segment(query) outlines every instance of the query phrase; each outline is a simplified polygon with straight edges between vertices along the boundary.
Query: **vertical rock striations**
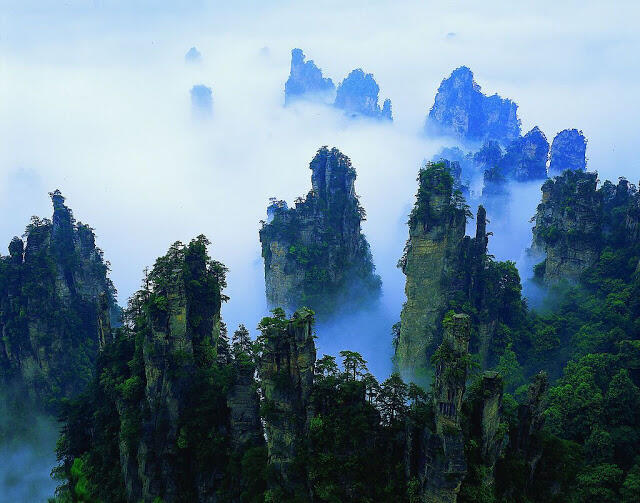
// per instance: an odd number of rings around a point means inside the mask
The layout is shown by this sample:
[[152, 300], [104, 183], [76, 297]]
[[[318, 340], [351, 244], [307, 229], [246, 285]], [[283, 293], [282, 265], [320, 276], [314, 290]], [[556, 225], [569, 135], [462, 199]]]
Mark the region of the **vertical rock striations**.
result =
[[51, 195], [53, 206], [53, 216], [51, 220], [34, 217], [26, 229], [26, 245], [20, 238], [14, 237], [9, 246], [9, 257], [0, 257], [0, 373], [5, 384], [13, 383], [26, 388], [27, 393], [41, 405], [51, 411], [56, 410], [59, 399], [68, 398], [80, 392], [92, 378], [94, 365], [100, 347], [111, 340], [110, 313], [115, 307], [115, 289], [107, 276], [108, 266], [104, 261], [102, 252], [95, 244], [95, 236], [91, 227], [75, 220], [60, 191], [56, 190]]
[[520, 136], [520, 121], [517, 116], [517, 105], [509, 99], [504, 99], [497, 95], [488, 97], [482, 93], [479, 85], [474, 81], [473, 74], [468, 67], [463, 66], [454, 70], [449, 77], [443, 80], [439, 88], [425, 125], [425, 131], [454, 136], [462, 140], [481, 142], [487, 140], [495, 140], [501, 144], [506, 145]]
[[439, 345], [439, 322], [447, 307], [450, 294], [449, 285], [457, 271], [460, 248], [465, 235], [467, 211], [460, 193], [454, 190], [454, 179], [445, 162], [429, 163], [419, 171], [419, 186], [415, 205], [409, 217], [409, 238], [399, 265], [406, 277], [405, 293], [408, 299], [402, 309], [400, 334], [396, 348], [396, 360], [402, 372], [409, 371], [420, 375], [426, 372], [429, 354]]
[[328, 98], [332, 98], [335, 90], [335, 86], [330, 78], [323, 78], [321, 70], [316, 66], [312, 60], [305, 61], [305, 55], [301, 49], [296, 48], [292, 50], [291, 66], [289, 78], [285, 84], [285, 106], [300, 98], [309, 99], [318, 99], [325, 102]]
[[468, 347], [470, 332], [470, 320], [467, 315], [457, 314], [447, 318], [443, 341], [434, 355], [435, 371], [433, 393], [434, 424], [426, 426], [420, 433], [414, 432], [408, 436], [409, 458], [415, 459], [408, 467], [410, 477], [417, 481], [418, 501], [426, 503], [455, 503], [462, 481], [467, 473], [467, 463], [465, 457], [463, 432], [460, 424], [463, 398], [469, 361]]
[[342, 81], [337, 90], [334, 106], [343, 110], [349, 115], [353, 117], [362, 116], [392, 121], [391, 101], [388, 99], [385, 100], [381, 109], [378, 103], [379, 87], [371, 73], [365, 74], [362, 69], [355, 69]]
[[454, 179], [444, 162], [433, 164], [429, 163], [420, 171], [418, 179], [419, 187], [416, 203], [409, 218], [409, 235], [404, 254], [399, 264], [407, 278], [405, 289], [407, 300], [402, 310], [400, 334], [396, 351], [396, 356], [401, 370], [412, 369], [417, 372], [426, 369], [429, 349], [433, 350], [437, 344], [438, 322], [447, 306], [448, 294], [446, 287], [449, 278], [454, 272], [460, 244], [464, 237], [466, 222], [466, 213], [463, 204], [456, 196], [453, 186]]
[[555, 176], [559, 175], [566, 170], [581, 171], [586, 171], [586, 149], [587, 141], [582, 132], [575, 129], [565, 129], [557, 134], [554, 138], [551, 147], [549, 171], [549, 176]]
[[[143, 412], [140, 422], [141, 435], [124, 446], [122, 456], [137, 457], [137, 481], [126, 481], [130, 499], [149, 501], [160, 495], [167, 501], [180, 500], [184, 494], [194, 494], [198, 501], [212, 501], [223, 472], [223, 467], [212, 463], [207, 472], [195, 467], [191, 473], [181, 463], [201, 446], [193, 445], [201, 433], [194, 431], [189, 419], [203, 397], [213, 395], [215, 404], [221, 409], [210, 420], [209, 427], [215, 432], [223, 431], [229, 421], [225, 398], [221, 389], [207, 385], [207, 375], [212, 369], [216, 342], [220, 333], [220, 310], [223, 297], [221, 290], [225, 286], [224, 267], [207, 256], [206, 249], [208, 242], [204, 236], [200, 236], [185, 247], [179, 243], [174, 244], [166, 255], [157, 260], [147, 279], [149, 290], [144, 292], [147, 318], [139, 321], [139, 332], [143, 335], [141, 351], [142, 355], [143, 375], [131, 377], [144, 383], [144, 394], [139, 405]], [[131, 410], [123, 403], [123, 424]], [[140, 488], [141, 493], [136, 495], [133, 488]]]
[[275, 318], [264, 318], [260, 324], [262, 348], [258, 368], [262, 386], [263, 400], [262, 410], [265, 423], [269, 462], [276, 474], [276, 479], [270, 481], [273, 488], [287, 494], [308, 494], [309, 486], [306, 473], [297, 466], [303, 455], [304, 439], [308, 431], [309, 422], [313, 414], [311, 403], [316, 353], [312, 330], [313, 320], [313, 313], [306, 309], [301, 309], [294, 314], [291, 320], [287, 320], [282, 310], [275, 310]]
[[480, 354], [482, 367], [489, 367], [495, 363], [495, 353], [492, 341], [497, 328], [502, 324], [515, 324], [524, 311], [521, 295], [520, 279], [514, 263], [494, 261], [487, 253], [488, 237], [486, 211], [482, 205], [477, 209], [475, 237], [466, 236], [466, 219], [472, 216], [460, 191], [455, 188], [450, 162], [428, 163], [420, 171], [416, 203], [409, 217], [409, 236], [404, 253], [398, 264], [406, 276], [405, 292], [407, 299], [402, 310], [396, 346], [395, 361], [400, 371], [412, 380], [425, 383], [429, 381], [432, 373], [428, 360], [442, 340], [442, 319], [448, 310], [465, 312], [472, 317], [471, 349]]
[[298, 199], [294, 208], [290, 208], [282, 201], [274, 201], [268, 209], [268, 221], [263, 223], [260, 233], [265, 269], [266, 296], [269, 306], [294, 310], [304, 306], [312, 308], [322, 317], [330, 316], [340, 309], [365, 305], [379, 296], [381, 283], [375, 271], [367, 241], [361, 231], [361, 223], [364, 218], [364, 211], [360, 205], [354, 187], [356, 173], [349, 159], [338, 150], [321, 147], [309, 166], [312, 171], [312, 188], [305, 199]]
[[[91, 486], [91, 492], [104, 501], [141, 501], [148, 503], [160, 500], [167, 502], [188, 501], [210, 503], [222, 500], [237, 501], [242, 490], [255, 482], [239, 470], [245, 453], [262, 447], [264, 443], [258, 407], [257, 385], [254, 378], [255, 367], [248, 331], [230, 353], [220, 318], [226, 267], [208, 257], [206, 236], [199, 236], [186, 245], [176, 242], [165, 256], [159, 258], [146, 276], [143, 288], [132, 297], [125, 313], [125, 324], [114, 341], [106, 345], [98, 361], [98, 375], [78, 403], [85, 404], [67, 417], [63, 438], [65, 456], [62, 460], [67, 470], [80, 470], [83, 465], [90, 466], [91, 477], [110, 480], [111, 486]], [[98, 453], [87, 457], [87, 452]]]
[[548, 283], [564, 279], [574, 282], [578, 280], [582, 272], [596, 261], [599, 254], [600, 218], [602, 210], [601, 196], [597, 190], [597, 174], [571, 171], [544, 183], [542, 187], [542, 199], [536, 211], [532, 250], [536, 254], [546, 256], [544, 262], [536, 268], [536, 276]]
[[640, 196], [635, 186], [622, 177], [616, 185], [607, 180], [598, 188], [597, 173], [567, 170], [563, 174], [545, 182], [542, 187], [542, 198], [534, 217], [533, 240], [530, 253], [545, 259], [534, 268], [535, 276], [549, 285], [563, 279], [576, 284], [584, 272], [596, 263], [604, 251], [618, 249], [637, 243], [639, 238], [640, 218]]

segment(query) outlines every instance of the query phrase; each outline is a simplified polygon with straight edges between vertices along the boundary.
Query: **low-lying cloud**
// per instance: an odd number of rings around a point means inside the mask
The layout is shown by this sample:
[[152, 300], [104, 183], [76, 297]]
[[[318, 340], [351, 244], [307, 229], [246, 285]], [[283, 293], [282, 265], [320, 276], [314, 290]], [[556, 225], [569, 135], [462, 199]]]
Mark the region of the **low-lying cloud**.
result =
[[[545, 16], [525, 6], [463, 2], [430, 4], [417, 2], [332, 2], [255, 4], [246, 2], [223, 8], [201, 2], [185, 7], [159, 2], [93, 4], [25, 2], [6, 8], [3, 23], [0, 116], [0, 213], [0, 242], [22, 233], [31, 214], [50, 215], [47, 192], [60, 187], [77, 218], [94, 226], [123, 302], [139, 285], [142, 271], [175, 240], [186, 241], [203, 232], [213, 241], [212, 254], [229, 267], [229, 302], [223, 313], [231, 331], [241, 322], [252, 328], [266, 312], [262, 264], [257, 233], [269, 196], [292, 200], [310, 189], [309, 162], [320, 145], [336, 146], [351, 158], [358, 173], [356, 188], [369, 217], [364, 226], [384, 288], [382, 318], [396, 321], [404, 298], [404, 277], [395, 266], [407, 238], [406, 220], [416, 189], [416, 176], [420, 163], [451, 142], [420, 137], [421, 127], [441, 79], [462, 63], [471, 67], [484, 91], [512, 98], [519, 104], [524, 131], [539, 124], [549, 139], [566, 126], [583, 129], [588, 138], [589, 168], [600, 172], [602, 177], [639, 176], [634, 137], [639, 107], [635, 91], [640, 71], [626, 57], [637, 42], [632, 3], [614, 10], [589, 2], [574, 6], [549, 3], [554, 16]], [[383, 95], [393, 99], [394, 124], [347, 120], [339, 111], [325, 106], [301, 103], [283, 109], [283, 86], [288, 74], [290, 49], [298, 46], [337, 82], [358, 66], [374, 74]], [[506, 215], [490, 215], [491, 251], [500, 259], [519, 260], [528, 238], [539, 187], [518, 186]], [[339, 323], [336, 330], [351, 334], [335, 344], [360, 347], [369, 360], [390, 356], [390, 327], [375, 322], [374, 329], [353, 330]], [[208, 121], [193, 121], [189, 90], [198, 83], [213, 90], [213, 116]], [[185, 64], [185, 52], [194, 45], [202, 53], [199, 65]], [[382, 374], [391, 364], [376, 365]]]

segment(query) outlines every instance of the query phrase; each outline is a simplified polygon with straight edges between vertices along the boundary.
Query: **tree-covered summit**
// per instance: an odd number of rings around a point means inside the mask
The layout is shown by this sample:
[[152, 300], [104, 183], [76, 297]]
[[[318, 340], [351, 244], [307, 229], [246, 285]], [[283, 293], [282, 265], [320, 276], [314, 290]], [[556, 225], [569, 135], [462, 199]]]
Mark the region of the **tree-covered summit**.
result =
[[98, 352], [111, 338], [111, 323], [117, 321], [116, 291], [108, 276], [109, 263], [104, 260], [102, 251], [96, 246], [94, 231], [89, 225], [76, 221], [61, 192], [56, 190], [50, 194], [53, 206], [52, 219], [32, 217], [22, 238], [14, 237], [9, 244], [9, 255], [0, 257], [0, 372], [4, 385], [10, 389], [24, 389], [36, 403], [50, 411], [56, 410], [59, 399], [71, 397], [83, 389], [92, 377]]
[[349, 158], [335, 148], [330, 149], [325, 146], [319, 149], [310, 164], [312, 187], [306, 197], [297, 199], [293, 208], [288, 208], [284, 201], [273, 200], [267, 211], [269, 219], [263, 223], [260, 233], [264, 263], [267, 301], [271, 307], [282, 307], [292, 310], [305, 306], [314, 309], [320, 318], [329, 317], [341, 310], [364, 306], [376, 300], [380, 293], [381, 281], [375, 271], [368, 243], [360, 228], [366, 213], [359, 202], [354, 186], [356, 172]]

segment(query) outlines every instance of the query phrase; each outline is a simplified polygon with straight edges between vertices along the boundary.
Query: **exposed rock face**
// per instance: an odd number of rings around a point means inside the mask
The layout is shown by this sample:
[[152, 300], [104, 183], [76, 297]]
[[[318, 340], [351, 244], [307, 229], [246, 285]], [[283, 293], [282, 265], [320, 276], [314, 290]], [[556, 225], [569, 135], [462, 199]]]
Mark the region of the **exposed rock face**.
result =
[[543, 132], [536, 126], [523, 137], [516, 139], [508, 146], [505, 154], [500, 162], [501, 170], [507, 177], [521, 182], [533, 180], [541, 180], [547, 178], [547, 170], [546, 166], [549, 152], [549, 144]]
[[443, 162], [435, 164], [429, 163], [420, 170], [417, 200], [409, 218], [409, 236], [404, 253], [398, 264], [406, 276], [405, 292], [407, 300], [402, 308], [399, 331], [396, 341], [395, 361], [399, 369], [408, 379], [425, 385], [431, 378], [430, 357], [442, 339], [442, 319], [448, 310], [463, 311], [472, 316], [473, 326], [471, 345], [472, 351], [480, 353], [482, 367], [489, 368], [496, 362], [492, 341], [498, 326], [512, 323], [511, 315], [516, 316], [523, 308], [520, 295], [520, 280], [517, 270], [511, 262], [495, 262], [487, 252], [488, 239], [486, 210], [481, 204], [477, 211], [475, 237], [466, 237], [466, 220], [471, 214], [460, 191], [456, 190], [450, 166]]
[[75, 221], [71, 210], [64, 203], [64, 196], [57, 190], [51, 194], [54, 210], [52, 220], [33, 218], [26, 230], [26, 246], [20, 238], [14, 237], [9, 246], [9, 256], [0, 258], [0, 372], [5, 384], [11, 381], [25, 387], [32, 398], [49, 410], [55, 410], [57, 402], [60, 398], [73, 396], [82, 390], [91, 379], [93, 367], [99, 348], [111, 339], [110, 312], [115, 303], [115, 289], [108, 278], [102, 252], [95, 244], [95, 235], [89, 226]]
[[360, 206], [354, 188], [356, 173], [349, 159], [338, 150], [322, 147], [309, 165], [312, 171], [312, 189], [304, 200], [298, 198], [294, 208], [288, 208], [283, 201], [274, 201], [268, 209], [268, 222], [264, 223], [260, 231], [260, 238], [265, 266], [266, 297], [269, 305], [293, 310], [305, 306], [314, 309], [320, 317], [329, 316], [341, 308], [365, 304], [377, 298], [380, 292], [380, 278], [375, 274], [368, 243], [360, 230], [365, 211]]
[[[145, 276], [144, 287], [132, 296], [125, 312], [126, 322], [113, 341], [105, 345], [98, 358], [97, 374], [79, 400], [82, 405], [67, 417], [63, 438], [65, 445], [65, 465], [69, 471], [82, 457], [99, 474], [108, 473], [108, 487], [91, 487], [96, 501], [181, 502], [213, 503], [217, 501], [239, 501], [241, 492], [252, 483], [239, 467], [247, 451], [257, 452], [258, 460], [265, 444], [260, 418], [253, 350], [247, 330], [241, 344], [234, 343], [232, 354], [220, 318], [226, 267], [208, 257], [206, 236], [199, 236], [186, 246], [176, 241]], [[86, 451], [98, 452], [87, 461]]]
[[451, 135], [462, 140], [475, 141], [495, 140], [501, 144], [506, 145], [520, 136], [520, 121], [517, 116], [517, 105], [509, 99], [504, 99], [497, 95], [488, 97], [482, 93], [479, 85], [475, 83], [472, 71], [467, 67], [463, 66], [454, 70], [448, 78], [443, 80], [436, 95], [434, 104], [429, 113], [425, 127], [425, 132]]
[[437, 354], [438, 360], [436, 367], [433, 391], [433, 403], [435, 419], [435, 428], [426, 427], [419, 435], [409, 435], [410, 458], [419, 459], [418, 463], [410, 468], [410, 475], [418, 481], [420, 502], [429, 503], [454, 503], [467, 470], [464, 448], [464, 440], [460, 422], [460, 416], [465, 388], [470, 328], [470, 320], [468, 315], [452, 315], [447, 325], [441, 346]]
[[204, 251], [207, 242], [202, 238], [184, 248], [178, 243], [171, 247], [167, 255], [157, 261], [149, 276], [153, 288], [149, 293], [148, 330], [144, 331], [144, 343], [141, 349], [144, 367], [144, 397], [141, 406], [146, 412], [141, 423], [142, 434], [137, 444], [121, 448], [121, 458], [136, 455], [137, 474], [130, 474], [133, 480], [126, 480], [130, 500], [150, 501], [161, 495], [167, 501], [181, 500], [185, 482], [198, 494], [198, 501], [215, 501], [215, 493], [221, 474], [221, 467], [211, 466], [208, 472], [195, 470], [194, 479], [186, 481], [179, 460], [185, 434], [185, 419], [194, 403], [193, 391], [195, 375], [211, 365], [209, 354], [219, 335], [222, 297], [218, 263], [209, 262]]
[[264, 398], [263, 409], [269, 458], [269, 462], [278, 475], [278, 479], [271, 482], [288, 493], [308, 493], [308, 479], [295, 468], [296, 457], [302, 454], [301, 450], [313, 411], [311, 404], [316, 354], [312, 331], [313, 315], [311, 311], [303, 309], [296, 312], [291, 320], [286, 320], [283, 315], [279, 318], [268, 318], [261, 323], [263, 346], [258, 368], [262, 383], [262, 390]]
[[334, 106], [343, 110], [350, 116], [364, 116], [392, 121], [391, 100], [385, 99], [382, 110], [378, 103], [379, 87], [371, 73], [365, 74], [362, 69], [355, 69], [346, 77], [338, 87]]
[[582, 132], [575, 129], [565, 129], [557, 134], [554, 138], [552, 144], [551, 149], [549, 171], [549, 176], [557, 176], [566, 170], [581, 171], [586, 171], [586, 147], [587, 141]]
[[252, 445], [259, 445], [262, 441], [262, 426], [260, 420], [260, 406], [259, 397], [256, 391], [256, 382], [254, 377], [256, 368], [252, 362], [240, 362], [236, 360], [234, 364], [235, 370], [235, 378], [227, 399], [227, 404], [230, 410], [231, 438], [235, 449], [239, 450]]
[[301, 98], [310, 99], [319, 99], [324, 101], [328, 97], [332, 97], [335, 90], [335, 86], [330, 78], [323, 78], [321, 70], [316, 66], [312, 60], [305, 61], [305, 55], [301, 49], [292, 49], [291, 68], [289, 77], [285, 85], [285, 105], [289, 104], [296, 100]]
[[599, 254], [600, 219], [602, 210], [601, 196], [596, 189], [597, 181], [597, 174], [571, 171], [544, 183], [542, 187], [542, 200], [537, 209], [533, 231], [532, 252], [546, 257], [541, 270], [539, 265], [535, 274], [548, 283], [564, 279], [576, 282], [584, 270], [596, 262]]
[[[115, 363], [129, 371], [123, 375], [116, 374], [113, 366], [104, 372], [111, 379], [98, 382], [115, 402], [120, 425], [119, 436], [120, 468], [128, 501], [179, 501], [216, 502], [228, 471], [230, 455], [241, 457], [245, 449], [263, 444], [258, 398], [251, 355], [236, 347], [233, 361], [221, 344], [220, 308], [225, 297], [221, 292], [225, 284], [225, 267], [208, 257], [206, 249], [208, 242], [202, 235], [186, 245], [175, 243], [165, 256], [159, 258], [145, 280], [145, 288], [132, 297], [127, 315], [131, 320], [127, 328], [133, 332], [116, 342], [120, 345], [130, 345], [131, 361]], [[123, 382], [110, 391], [108, 382]]]
[[409, 219], [409, 238], [405, 247], [405, 252], [398, 265], [406, 276], [405, 292], [408, 299], [402, 309], [400, 333], [396, 350], [396, 360], [401, 371], [414, 373], [419, 378], [428, 370], [428, 357], [440, 342], [440, 321], [447, 307], [454, 275], [457, 271], [462, 243], [465, 237], [466, 213], [461, 196], [454, 191], [454, 179], [446, 162], [427, 164], [419, 173], [419, 188], [416, 202]]

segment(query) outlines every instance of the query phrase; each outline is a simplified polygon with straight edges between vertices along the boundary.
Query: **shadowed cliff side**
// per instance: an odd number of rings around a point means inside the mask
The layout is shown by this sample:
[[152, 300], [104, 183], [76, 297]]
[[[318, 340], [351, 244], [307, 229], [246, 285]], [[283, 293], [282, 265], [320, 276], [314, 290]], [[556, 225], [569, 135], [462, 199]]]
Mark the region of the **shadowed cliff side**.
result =
[[108, 264], [104, 261], [102, 251], [96, 247], [93, 228], [75, 220], [59, 190], [51, 194], [54, 212], [51, 220], [33, 217], [25, 232], [26, 242], [15, 236], [9, 246], [9, 256], [0, 258], [0, 372], [3, 384], [28, 393], [33, 401], [50, 412], [56, 412], [60, 399], [74, 396], [82, 390], [92, 378], [98, 350], [111, 340], [111, 315], [116, 313], [115, 289], [107, 276]]
[[293, 311], [304, 306], [311, 308], [318, 314], [319, 319], [329, 318], [340, 310], [366, 306], [380, 297], [381, 279], [376, 275], [368, 243], [361, 231], [361, 223], [365, 217], [364, 209], [360, 205], [354, 187], [356, 173], [349, 158], [335, 148], [321, 147], [309, 166], [312, 171], [312, 188], [305, 198], [296, 200], [295, 208], [288, 208], [284, 201], [274, 201], [268, 208], [268, 221], [263, 223], [260, 233], [260, 238], [265, 266], [265, 280], [267, 301], [270, 307], [281, 307]]

